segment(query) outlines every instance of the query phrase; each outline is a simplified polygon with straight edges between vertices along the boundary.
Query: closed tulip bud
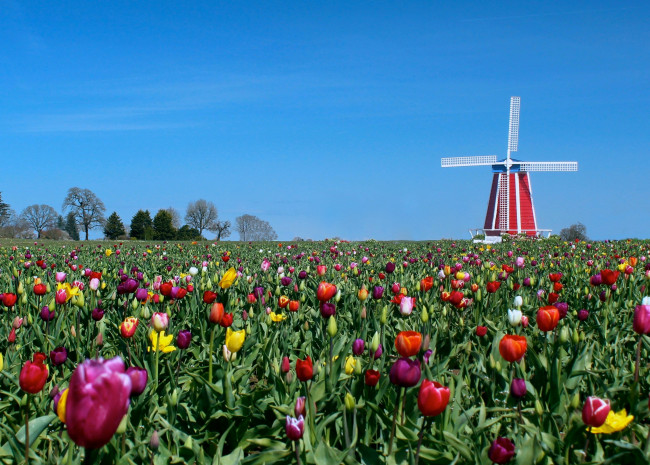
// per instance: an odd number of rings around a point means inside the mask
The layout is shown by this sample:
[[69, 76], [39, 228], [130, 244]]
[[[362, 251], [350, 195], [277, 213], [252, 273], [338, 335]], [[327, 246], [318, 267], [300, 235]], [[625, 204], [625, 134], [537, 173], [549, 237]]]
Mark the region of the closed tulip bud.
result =
[[289, 357], [285, 356], [284, 355], [281, 365], [281, 369], [282, 373], [286, 373], [290, 371], [290, 362]]
[[511, 326], [515, 327], [519, 325], [521, 322], [522, 318], [522, 314], [521, 310], [515, 309], [509, 309], [508, 312], [508, 320]]
[[514, 306], [517, 308], [521, 308], [521, 307], [523, 304], [523, 298], [520, 296], [516, 296], [514, 299]]
[[379, 344], [375, 352], [374, 351], [374, 356], [373, 356], [375, 360], [379, 359], [382, 356], [383, 352], [383, 348], [381, 344]]
[[190, 331], [188, 330], [181, 330], [178, 334], [176, 342], [178, 347], [178, 348], [183, 350], [188, 348], [191, 342], [191, 340], [192, 336]]
[[73, 338], [76, 338], [76, 330], [74, 325], [72, 325], [70, 331], [71, 334]]
[[380, 318], [380, 322], [383, 326], [384, 325], [387, 323], [388, 315], [388, 307], [386, 306], [385, 305], [382, 309], [381, 317]]
[[149, 442], [149, 446], [152, 450], [156, 450], [158, 449], [160, 445], [160, 441], [158, 432], [154, 431], [151, 437]]
[[329, 319], [328, 323], [327, 330], [328, 335], [332, 338], [336, 335], [337, 331], [337, 327], [336, 320], [334, 316], [330, 316]]
[[380, 343], [380, 336], [378, 332], [375, 332], [372, 338], [370, 345], [370, 350], [371, 352], [375, 352], [378, 348]]
[[535, 412], [536, 412], [538, 416], [542, 416], [544, 412], [541, 402], [537, 399], [534, 404]]
[[355, 410], [356, 402], [353, 396], [352, 396], [348, 391], [345, 396], [345, 402], [346, 410], [351, 411]]
[[424, 305], [422, 305], [422, 310], [420, 314], [420, 318], [423, 323], [425, 323], [428, 321], [429, 317], [427, 309], [428, 308]]
[[160, 332], [165, 330], [169, 324], [169, 317], [166, 313], [158, 312], [154, 312], [154, 313], [151, 319], [151, 324], [153, 328], [156, 332]]
[[352, 349], [353, 353], [355, 356], [359, 356], [363, 354], [365, 347], [365, 341], [362, 339], [356, 339], [353, 343]]
[[294, 410], [295, 417], [306, 416], [306, 397], [302, 396], [296, 399]]
[[103, 344], [103, 335], [100, 331], [97, 336], [95, 340], [96, 345], [98, 346], [102, 346]]
[[361, 319], [366, 319], [367, 317], [367, 311], [365, 305], [363, 308], [362, 306], [362, 310], [360, 314]]
[[570, 334], [569, 332], [569, 328], [567, 326], [563, 326], [560, 332], [559, 338], [560, 342], [564, 344], [564, 343], [568, 342]]
[[513, 378], [510, 389], [510, 393], [513, 397], [520, 398], [524, 397], [526, 395], [527, 389], [525, 380], [520, 378]]
[[571, 407], [575, 409], [579, 407], [580, 403], [580, 396], [578, 392], [576, 392], [572, 398], [570, 403]]

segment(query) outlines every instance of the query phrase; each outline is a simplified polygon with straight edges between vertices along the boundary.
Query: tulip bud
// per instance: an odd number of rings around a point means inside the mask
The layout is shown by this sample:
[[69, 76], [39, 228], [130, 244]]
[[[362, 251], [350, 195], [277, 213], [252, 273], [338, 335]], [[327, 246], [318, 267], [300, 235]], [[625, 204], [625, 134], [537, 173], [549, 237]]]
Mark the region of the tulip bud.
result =
[[384, 326], [387, 322], [388, 314], [388, 307], [386, 306], [385, 305], [382, 309], [382, 311], [380, 319], [380, 323]]
[[188, 435], [186, 440], [184, 444], [183, 445], [184, 448], [191, 450], [193, 447], [193, 443], [192, 436], [190, 435]]
[[541, 402], [538, 400], [536, 400], [535, 403], [535, 412], [540, 416], [542, 416], [544, 412], [543, 409]]
[[337, 331], [337, 327], [336, 320], [334, 316], [330, 316], [329, 319], [328, 323], [327, 330], [328, 335], [332, 338], [336, 335]]
[[20, 295], [24, 294], [24, 287], [22, 282], [19, 282], [19, 284], [16, 291], [18, 295]]
[[127, 413], [122, 419], [116, 431], [116, 434], [123, 434], [126, 432], [128, 424], [128, 415]]
[[566, 343], [569, 339], [569, 330], [568, 326], [563, 326], [560, 332], [560, 334], [559, 339], [562, 344]]
[[365, 306], [361, 308], [363, 309], [362, 310], [360, 315], [361, 319], [366, 319], [367, 317], [367, 311]]
[[578, 344], [580, 339], [579, 334], [577, 330], [578, 329], [574, 329], [573, 333], [572, 334], [572, 340], [574, 344]]
[[95, 341], [97, 346], [102, 346], [103, 344], [103, 335], [100, 331], [97, 336]]
[[429, 317], [428, 313], [427, 308], [424, 304], [422, 307], [421, 315], [420, 313], [420, 318], [423, 323], [425, 323], [428, 321]]
[[174, 389], [169, 397], [169, 405], [173, 407], [175, 407], [178, 403], [178, 390], [176, 389]]
[[341, 296], [341, 290], [342, 289], [338, 288], [334, 298], [335, 302], [339, 303]]
[[579, 392], [576, 392], [571, 400], [571, 402], [570, 404], [572, 408], [577, 409], [580, 405], [580, 397]]
[[152, 435], [150, 440], [149, 445], [152, 450], [156, 450], [160, 447], [160, 442], [159, 435], [157, 431], [155, 431]]
[[345, 396], [345, 404], [346, 410], [350, 411], [354, 410], [356, 402], [354, 398], [348, 391]]
[[370, 347], [370, 351], [374, 353], [375, 352], [376, 352], [379, 346], [380, 342], [380, 336], [378, 332], [375, 332], [371, 341]]

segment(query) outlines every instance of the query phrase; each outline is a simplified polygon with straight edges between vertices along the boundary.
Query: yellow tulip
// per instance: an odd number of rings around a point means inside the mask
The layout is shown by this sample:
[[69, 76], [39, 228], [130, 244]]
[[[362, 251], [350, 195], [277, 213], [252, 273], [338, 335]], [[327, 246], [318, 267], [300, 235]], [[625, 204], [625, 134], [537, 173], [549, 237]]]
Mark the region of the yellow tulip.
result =
[[246, 334], [245, 330], [234, 331], [229, 327], [226, 334], [226, 346], [230, 352], [235, 353], [242, 349]]
[[349, 356], [346, 358], [345, 367], [345, 374], [350, 375], [354, 373], [354, 369], [356, 365], [356, 360], [354, 356]]
[[110, 257], [113, 252], [112, 249], [106, 249], [105, 252], [106, 257]]
[[0, 353], [0, 371], [2, 371], [4, 367], [4, 361], [2, 353]]
[[271, 312], [270, 315], [271, 320], [274, 322], [280, 322], [286, 319], [286, 315], [281, 313], [277, 314], [275, 312]]
[[[154, 352], [158, 349], [164, 353], [168, 353], [177, 350], [175, 346], [171, 345], [173, 340], [173, 335], [165, 335], [164, 331], [157, 333], [156, 331], [152, 330], [149, 335], [151, 346], [146, 349], [149, 351], [154, 351]], [[160, 341], [158, 346], [158, 337], [160, 337]]]
[[70, 390], [66, 388], [63, 392], [58, 402], [56, 411], [57, 415], [61, 421], [61, 422], [65, 423], [66, 408], [66, 404], [69, 391]]
[[630, 422], [634, 419], [634, 416], [628, 415], [625, 409], [618, 412], [610, 411], [607, 417], [605, 422], [602, 426], [595, 428], [591, 428], [591, 432], [594, 434], [611, 434], [622, 430], [628, 426]]
[[237, 273], [234, 267], [229, 268], [226, 272], [221, 279], [219, 283], [219, 285], [222, 289], [226, 289], [230, 287], [233, 284], [237, 277]]

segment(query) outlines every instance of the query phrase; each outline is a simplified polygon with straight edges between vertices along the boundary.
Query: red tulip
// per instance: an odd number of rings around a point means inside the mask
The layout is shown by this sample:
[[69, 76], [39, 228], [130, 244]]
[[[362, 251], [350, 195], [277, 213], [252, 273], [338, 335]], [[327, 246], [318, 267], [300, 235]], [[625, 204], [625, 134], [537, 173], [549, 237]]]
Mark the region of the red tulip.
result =
[[420, 281], [420, 289], [422, 292], [426, 292], [430, 290], [433, 286], [433, 277], [429, 276]]
[[217, 296], [218, 295], [214, 292], [209, 290], [204, 292], [203, 297], [203, 302], [207, 304], [211, 304], [216, 300]]
[[487, 292], [490, 293], [494, 293], [500, 288], [501, 282], [497, 281], [487, 282]]
[[337, 291], [337, 287], [334, 285], [323, 281], [319, 285], [317, 289], [317, 299], [321, 302], [325, 302], [331, 299], [335, 295]]
[[278, 298], [278, 304], [280, 308], [284, 308], [289, 304], [290, 300], [288, 297], [283, 295]]
[[549, 273], [549, 278], [552, 282], [556, 283], [559, 282], [562, 277], [562, 274], [560, 273], [551, 273], [550, 275]]
[[604, 400], [594, 396], [587, 397], [587, 399], [583, 407], [582, 416], [583, 421], [586, 425], [594, 427], [599, 427], [604, 424], [611, 408], [609, 400]]
[[35, 285], [34, 284], [33, 290], [34, 294], [40, 296], [44, 295], [47, 291], [47, 286], [41, 283], [40, 283]]
[[307, 356], [305, 360], [297, 359], [296, 362], [296, 374], [299, 380], [303, 382], [310, 380], [313, 376], [313, 363], [311, 357]]
[[33, 355], [33, 361], [27, 361], [22, 368], [19, 377], [19, 384], [22, 390], [28, 393], [36, 394], [42, 390], [47, 380], [48, 374], [48, 367], [43, 363], [47, 357], [44, 353], [38, 352]]
[[379, 380], [380, 376], [380, 372], [375, 370], [367, 370], [365, 373], [365, 384], [371, 387], [375, 387], [377, 384]]
[[546, 332], [551, 331], [555, 329], [559, 321], [560, 317], [560, 312], [556, 307], [551, 305], [542, 307], [538, 310], [536, 319], [537, 321], [537, 325], [540, 331]]
[[421, 412], [425, 416], [436, 416], [443, 412], [449, 402], [450, 392], [448, 387], [444, 387], [440, 383], [426, 379], [421, 384], [418, 396], [418, 406]]
[[17, 298], [16, 294], [10, 293], [5, 293], [3, 298], [3, 302], [5, 306], [10, 308], [14, 306], [17, 300]]
[[233, 322], [233, 313], [224, 313], [223, 316], [219, 322], [219, 325], [225, 328], [227, 328], [231, 326]]
[[477, 326], [476, 329], [476, 335], [480, 337], [482, 337], [486, 335], [487, 333], [487, 329], [489, 329], [485, 326]]
[[617, 280], [620, 273], [619, 271], [613, 271], [608, 269], [604, 269], [600, 271], [602, 282], [602, 284], [609, 286], [615, 284]]
[[165, 296], [170, 296], [170, 295], [172, 291], [172, 284], [168, 282], [166, 282], [160, 285], [160, 293]]
[[527, 349], [527, 341], [524, 336], [510, 335], [504, 335], [499, 344], [499, 351], [502, 357], [509, 362], [515, 362], [522, 359]]
[[296, 300], [293, 300], [289, 302], [289, 311], [294, 312], [298, 311], [298, 310], [300, 306], [300, 301]]
[[548, 296], [548, 302], [549, 304], [553, 304], [557, 302], [559, 298], [559, 296], [557, 293], [551, 292]]
[[449, 302], [456, 307], [458, 307], [462, 304], [464, 296], [463, 292], [457, 291], [452, 291], [450, 295]]

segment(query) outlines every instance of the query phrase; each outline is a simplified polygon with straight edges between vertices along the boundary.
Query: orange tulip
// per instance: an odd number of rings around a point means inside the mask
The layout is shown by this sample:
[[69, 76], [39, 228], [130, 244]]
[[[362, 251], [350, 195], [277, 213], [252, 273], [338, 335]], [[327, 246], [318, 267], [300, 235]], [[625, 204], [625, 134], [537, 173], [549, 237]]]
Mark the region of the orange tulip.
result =
[[414, 331], [401, 331], [396, 337], [395, 342], [395, 346], [399, 354], [403, 357], [408, 357], [416, 355], [419, 351], [422, 343], [422, 337], [421, 333]]
[[430, 290], [433, 286], [433, 277], [429, 276], [421, 280], [420, 285], [420, 289], [421, 291], [426, 292]]
[[222, 319], [224, 315], [224, 307], [222, 303], [214, 302], [211, 307], [209, 318], [210, 321], [215, 324], [220, 324]]
[[321, 302], [325, 302], [331, 299], [335, 295], [337, 291], [337, 287], [335, 285], [323, 281], [319, 285], [317, 289], [317, 299]]
[[527, 341], [524, 336], [510, 335], [504, 335], [499, 344], [499, 351], [502, 357], [509, 362], [515, 362], [522, 359], [527, 349]]
[[538, 327], [541, 331], [545, 332], [552, 331], [556, 327], [558, 323], [560, 318], [560, 314], [558, 309], [554, 306], [547, 306], [539, 308], [536, 319]]

